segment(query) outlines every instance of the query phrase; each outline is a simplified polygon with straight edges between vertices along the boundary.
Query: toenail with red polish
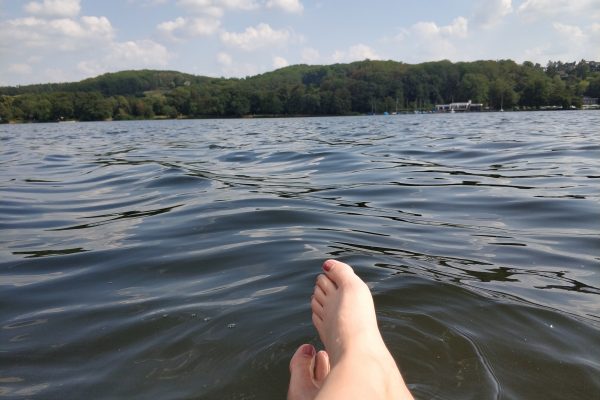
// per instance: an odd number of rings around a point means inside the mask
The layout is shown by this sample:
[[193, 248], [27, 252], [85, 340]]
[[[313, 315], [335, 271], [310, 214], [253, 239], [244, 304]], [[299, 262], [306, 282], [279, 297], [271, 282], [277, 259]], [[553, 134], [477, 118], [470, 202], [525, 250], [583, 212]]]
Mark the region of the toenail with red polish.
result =
[[303, 350], [302, 348], [304, 354], [309, 356], [313, 356], [316, 354], [316, 350], [315, 349], [312, 345], [308, 344], [307, 344], [303, 346]]

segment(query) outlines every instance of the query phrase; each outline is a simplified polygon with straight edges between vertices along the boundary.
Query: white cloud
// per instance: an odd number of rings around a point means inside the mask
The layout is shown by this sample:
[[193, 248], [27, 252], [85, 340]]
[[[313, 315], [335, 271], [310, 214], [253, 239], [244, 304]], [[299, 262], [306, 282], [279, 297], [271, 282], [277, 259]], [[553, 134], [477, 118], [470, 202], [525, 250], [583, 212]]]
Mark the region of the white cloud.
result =
[[465, 17], [459, 16], [452, 21], [449, 25], [440, 26], [434, 22], [417, 22], [409, 28], [402, 28], [399, 34], [393, 39], [401, 46], [397, 49], [405, 55], [402, 59], [408, 62], [419, 62], [446, 59], [455, 59], [461, 55], [458, 51], [458, 47], [463, 46], [469, 36], [468, 21]]
[[202, 17], [188, 18], [179, 17], [174, 20], [164, 22], [158, 25], [157, 29], [168, 37], [176, 39], [176, 34], [179, 33], [185, 36], [207, 36], [211, 35], [217, 31], [221, 24], [219, 20], [215, 19]]
[[580, 41], [586, 39], [586, 34], [585, 36], [581, 28], [577, 26], [564, 24], [560, 23], [554, 23], [553, 26], [556, 31], [561, 34], [573, 40]]
[[223, 8], [215, 6], [209, 6], [196, 11], [197, 12], [216, 18], [219, 18], [223, 16], [225, 12]]
[[600, 23], [594, 23], [590, 29], [590, 41], [592, 44], [589, 49], [591, 56], [588, 60], [600, 60]]
[[370, 47], [363, 44], [356, 44], [358, 45], [351, 46], [348, 52], [348, 54], [351, 59], [355, 59], [359, 60], [364, 59], [369, 59], [373, 60], [380, 59], [380, 56], [372, 49]]
[[24, 6], [24, 10], [28, 13], [36, 15], [52, 17], [74, 17], [78, 15], [81, 9], [80, 0], [44, 0], [41, 2], [31, 1]]
[[256, 1], [252, 0], [215, 0], [215, 3], [224, 7], [228, 9], [247, 10], [252, 10], [256, 9], [260, 6]]
[[248, 27], [243, 33], [227, 32], [223, 32], [221, 35], [221, 41], [225, 44], [230, 46], [239, 48], [246, 51], [250, 51], [269, 46], [280, 46], [285, 44], [291, 39], [291, 33], [287, 30], [275, 30], [265, 23], [261, 23], [254, 27]]
[[203, 8], [208, 7], [213, 5], [213, 1], [211, 0], [178, 0], [177, 5], [192, 11], [201, 11]]
[[[115, 41], [115, 31], [111, 23], [105, 16], [83, 16], [75, 18], [42, 18], [35, 16], [29, 17], [5, 20], [0, 25], [0, 45], [1, 58], [5, 58], [5, 54], [10, 54], [13, 59], [12, 65], [7, 63], [2, 65], [3, 69], [14, 76], [28, 74], [35, 77], [34, 81], [40, 82], [72, 80], [109, 71], [132, 68], [163, 67], [167, 65], [171, 56], [165, 47], [151, 40], [140, 40], [119, 42]], [[27, 83], [32, 83], [31, 77]]]
[[84, 16], [80, 18], [82, 23], [81, 26], [86, 30], [86, 34], [83, 36], [91, 35], [97, 37], [111, 37], [115, 34], [112, 26], [109, 20], [105, 17]]
[[208, 15], [215, 17], [221, 17], [224, 12], [222, 8], [214, 5], [212, 0], [179, 0], [177, 4], [188, 12], [191, 13], [200, 13]]
[[41, 76], [43, 77], [43, 82], [47, 82], [51, 80], [55, 82], [70, 82], [74, 81], [72, 71], [66, 71], [61, 68], [46, 68], [42, 70]]
[[49, 50], [71, 51], [89, 47], [91, 43], [106, 42], [112, 40], [114, 34], [114, 30], [109, 20], [104, 17], [89, 17], [83, 16], [79, 20], [64, 18], [47, 20], [34, 17], [29, 17], [9, 20], [0, 26], [0, 41], [12, 42], [15, 47], [36, 48], [45, 48]]
[[585, 16], [600, 17], [600, 2], [597, 0], [526, 0], [518, 7], [518, 13], [526, 19], [531, 20], [542, 18], [546, 16], [561, 15], [574, 15]]
[[182, 17], [179, 17], [175, 19], [176, 20], [161, 22], [157, 27], [158, 30], [163, 32], [164, 33], [171, 34], [175, 31], [183, 28], [186, 24], [186, 20]]
[[536, 46], [532, 48], [526, 49], [524, 52], [525, 57], [524, 60], [518, 60], [523, 61], [542, 62], [548, 59], [549, 54], [552, 54], [551, 46], [548, 44], [543, 44], [545, 45]]
[[293, 13], [302, 13], [303, 9], [302, 3], [298, 0], [268, 0], [266, 4], [266, 8], [278, 8], [286, 12]]
[[130, 41], [115, 43], [111, 45], [107, 59], [107, 64], [115, 68], [130, 68], [149, 67], [153, 66], [160, 67], [164, 66], [168, 64], [169, 54], [167, 49], [162, 45], [150, 40], [139, 40], [137, 41]]
[[80, 23], [70, 19], [65, 18], [63, 19], [58, 19], [50, 20], [47, 24], [48, 28], [55, 33], [69, 37], [80, 37], [86, 34], [86, 30], [82, 26]]
[[552, 42], [552, 48], [558, 53], [558, 57], [552, 59], [573, 60], [578, 60], [582, 58], [589, 60], [597, 60], [600, 56], [600, 27], [596, 24], [583, 28], [575, 25], [571, 25], [555, 22], [552, 27], [559, 35], [558, 39]]
[[107, 47], [98, 51], [94, 58], [79, 62], [77, 65], [78, 70], [87, 76], [94, 76], [109, 71], [115, 71], [127, 69], [154, 68], [161, 68], [167, 66], [171, 56], [166, 48], [162, 45], [151, 40], [136, 40], [138, 41], [113, 42]]
[[132, 4], [138, 3], [146, 7], [160, 5], [168, 3], [171, 0], [127, 0], [128, 3], [134, 3]]
[[468, 20], [463, 17], [456, 17], [450, 25], [440, 26], [433, 22], [419, 22], [413, 25], [412, 29], [417, 35], [421, 35], [430, 38], [450, 38], [454, 37], [461, 38], [465, 38], [468, 33]]
[[102, 74], [104, 71], [105, 73], [104, 66], [99, 65], [95, 60], [93, 61], [82, 61], [77, 64], [77, 70], [85, 76], [96, 76]]
[[336, 50], [332, 56], [332, 60], [335, 62], [342, 62], [361, 61], [367, 59], [373, 60], [377, 60], [381, 58], [375, 51], [368, 46], [364, 44], [357, 44], [352, 46], [347, 50]]
[[477, 25], [487, 28], [493, 27], [500, 23], [505, 16], [513, 12], [512, 0], [489, 0], [484, 2], [479, 3], [475, 11], [473, 22]]
[[302, 51], [301, 59], [304, 63], [311, 64], [315, 63], [319, 60], [320, 56], [320, 55], [319, 51], [313, 48], [307, 47], [309, 48], [304, 48]]
[[188, 31], [191, 35], [196, 36], [206, 36], [211, 35], [217, 31], [221, 24], [219, 20], [210, 19], [204, 18], [192, 18], [188, 23]]
[[550, 36], [547, 42], [525, 50], [526, 59], [534, 62], [538, 62], [543, 65], [549, 60], [577, 61], [581, 59], [594, 60], [600, 58], [600, 24], [594, 24], [584, 27], [555, 22], [551, 25], [554, 31]]
[[233, 63], [233, 59], [232, 58], [229, 54], [222, 52], [221, 52], [217, 54], [217, 60], [219, 63], [220, 64], [225, 66], [229, 66]]
[[259, 9], [260, 5], [256, 1], [252, 0], [178, 0], [177, 5], [192, 13], [200, 13], [216, 17], [220, 17], [224, 14], [224, 10], [239, 10], [246, 11]]
[[458, 37], [463, 38], [467, 37], [468, 31], [468, 20], [463, 17], [458, 17], [453, 20], [452, 25], [445, 26], [440, 28], [441, 34], [450, 37]]
[[13, 64], [9, 65], [8, 70], [9, 72], [21, 75], [27, 75], [31, 74], [32, 70], [31, 66], [27, 64], [17, 63], [18, 64]]
[[274, 58], [273, 56], [273, 67], [276, 69], [278, 69], [286, 67], [289, 65], [288, 61], [284, 58], [279, 56], [275, 56]]
[[189, 13], [203, 14], [215, 17], [222, 17], [226, 10], [235, 11], [250, 11], [259, 10], [264, 8], [271, 9], [276, 9], [290, 13], [303, 13], [304, 7], [300, 0], [178, 0], [176, 4], [185, 10]]

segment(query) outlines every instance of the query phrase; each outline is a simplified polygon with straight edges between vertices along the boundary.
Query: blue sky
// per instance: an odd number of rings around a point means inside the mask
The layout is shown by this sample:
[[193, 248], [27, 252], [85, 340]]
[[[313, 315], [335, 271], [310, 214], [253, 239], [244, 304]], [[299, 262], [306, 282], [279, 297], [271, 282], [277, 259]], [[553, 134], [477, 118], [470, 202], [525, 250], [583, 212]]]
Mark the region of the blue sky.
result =
[[410, 63], [448, 59], [452, 61], [470, 61], [482, 59], [512, 59], [518, 62], [529, 60], [545, 65], [548, 60], [577, 61], [581, 59], [600, 61], [600, 0], [507, 0], [401, 1], [221, 0], [0, 0], [0, 85], [74, 81], [108, 72], [144, 68], [176, 70], [200, 75], [234, 77], [249, 76], [294, 64], [327, 64], [368, 59], [388, 59]]

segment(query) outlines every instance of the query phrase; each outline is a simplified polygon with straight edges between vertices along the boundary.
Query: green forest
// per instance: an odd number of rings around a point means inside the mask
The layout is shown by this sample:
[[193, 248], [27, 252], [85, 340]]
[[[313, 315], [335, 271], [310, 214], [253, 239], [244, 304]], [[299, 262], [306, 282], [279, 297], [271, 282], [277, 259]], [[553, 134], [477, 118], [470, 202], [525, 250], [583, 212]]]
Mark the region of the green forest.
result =
[[431, 110], [437, 104], [471, 100], [475, 103], [482, 103], [485, 110], [573, 109], [582, 108], [583, 97], [600, 98], [600, 63], [584, 61], [567, 63], [550, 61], [546, 66], [529, 62], [519, 64], [511, 60], [464, 62], [453, 63], [447, 60], [417, 64], [406, 64], [401, 62], [364, 60], [360, 62], [322, 66], [296, 65], [259, 75], [238, 79], [197, 76], [173, 71], [140, 70], [110, 73], [78, 82], [42, 84], [0, 88], [0, 117], [2, 122], [44, 122], [70, 120], [88, 121], [99, 120], [266, 116], [340, 115]]

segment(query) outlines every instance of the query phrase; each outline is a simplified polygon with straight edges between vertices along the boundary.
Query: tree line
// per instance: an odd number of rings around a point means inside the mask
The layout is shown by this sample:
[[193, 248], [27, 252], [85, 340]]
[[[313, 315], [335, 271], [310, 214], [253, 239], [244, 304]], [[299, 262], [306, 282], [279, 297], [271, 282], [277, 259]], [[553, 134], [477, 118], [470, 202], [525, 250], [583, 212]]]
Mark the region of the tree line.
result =
[[345, 115], [415, 110], [430, 110], [437, 104], [470, 100], [492, 110], [537, 109], [549, 106], [566, 109], [582, 107], [582, 96], [600, 97], [600, 63], [581, 60], [577, 63], [549, 62], [545, 67], [529, 62], [518, 64], [511, 60], [464, 62], [453, 63], [447, 60], [412, 65], [393, 61], [366, 61], [322, 66], [295, 65], [264, 74], [238, 79], [214, 78], [190, 75], [174, 71], [157, 71], [147, 70], [110, 73], [78, 82], [32, 85], [0, 88], [0, 117], [2, 122], [16, 121], [37, 122], [72, 120], [84, 121], [165, 118], [238, 117], [242, 116]]

